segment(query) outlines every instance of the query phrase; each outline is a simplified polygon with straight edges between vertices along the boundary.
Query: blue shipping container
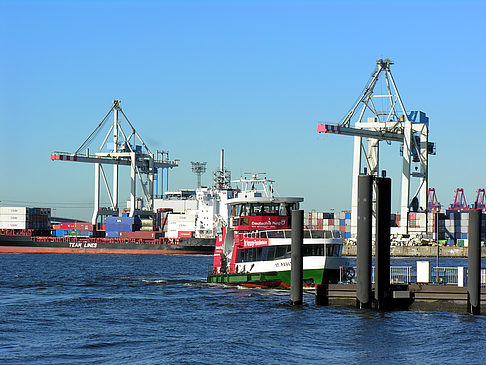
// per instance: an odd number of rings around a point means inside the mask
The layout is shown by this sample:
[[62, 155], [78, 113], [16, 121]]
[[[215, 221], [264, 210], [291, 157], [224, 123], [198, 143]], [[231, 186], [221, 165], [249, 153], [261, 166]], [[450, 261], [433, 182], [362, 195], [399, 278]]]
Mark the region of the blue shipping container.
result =
[[346, 212], [345, 215], [345, 219], [351, 219], [351, 213], [350, 212]]
[[64, 237], [66, 230], [64, 229], [57, 229], [55, 230], [56, 232], [55, 236], [58, 237]]
[[105, 237], [110, 238], [118, 238], [119, 236], [119, 232], [107, 231], [106, 230], [106, 234]]
[[107, 223], [105, 226], [106, 231], [127, 232], [132, 232], [133, 230], [133, 225], [129, 224], [113, 224]]
[[86, 237], [92, 237], [93, 233], [92, 231], [82, 231], [80, 232], [81, 236]]
[[345, 232], [345, 238], [351, 238], [351, 232]]
[[468, 234], [466, 233], [462, 233], [462, 237], [460, 238], [465, 239], [469, 238], [468, 237]]
[[340, 226], [345, 226], [345, 219], [340, 219]]
[[132, 225], [138, 222], [138, 218], [134, 217], [123, 217], [125, 216], [119, 217], [112, 217], [110, 216], [105, 218], [105, 223], [108, 224], [130, 224]]

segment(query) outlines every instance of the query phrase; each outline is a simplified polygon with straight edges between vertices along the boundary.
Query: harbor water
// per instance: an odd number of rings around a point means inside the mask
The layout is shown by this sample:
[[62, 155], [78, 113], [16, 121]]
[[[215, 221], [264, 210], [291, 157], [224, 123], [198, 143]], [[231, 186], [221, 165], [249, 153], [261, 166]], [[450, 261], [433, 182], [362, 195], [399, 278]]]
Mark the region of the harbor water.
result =
[[[234, 288], [205, 284], [205, 277], [212, 258], [204, 256], [33, 254], [0, 254], [0, 364], [230, 364], [243, 363], [266, 364], [379, 363], [383, 364], [456, 363], [481, 364], [485, 362], [484, 348], [486, 344], [486, 317], [455, 313], [410, 311], [380, 312], [343, 308], [315, 306], [312, 293], [305, 293], [303, 307], [289, 307], [290, 291]], [[441, 266], [458, 266], [468, 262], [464, 259], [441, 259]], [[392, 259], [392, 265], [411, 265], [413, 260]]]

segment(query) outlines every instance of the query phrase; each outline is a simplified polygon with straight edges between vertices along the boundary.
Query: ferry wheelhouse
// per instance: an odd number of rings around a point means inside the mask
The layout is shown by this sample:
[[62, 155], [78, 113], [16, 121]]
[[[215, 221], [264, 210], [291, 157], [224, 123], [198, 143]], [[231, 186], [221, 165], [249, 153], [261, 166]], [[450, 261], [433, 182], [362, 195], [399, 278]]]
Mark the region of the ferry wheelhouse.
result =
[[[290, 287], [291, 243], [291, 211], [297, 209], [304, 198], [288, 197], [275, 197], [273, 191], [273, 181], [265, 178], [260, 178], [254, 173], [251, 179], [243, 178], [235, 182], [243, 184], [243, 188], [237, 193], [236, 197], [227, 201], [227, 207], [229, 211], [227, 222], [222, 221], [216, 241], [212, 272], [208, 276], [208, 282], [261, 287]], [[331, 231], [313, 230], [304, 230], [303, 262], [304, 266], [303, 285], [311, 288], [318, 284], [339, 282], [341, 268], [348, 266], [348, 260], [341, 257], [343, 240], [339, 238], [333, 238]]]

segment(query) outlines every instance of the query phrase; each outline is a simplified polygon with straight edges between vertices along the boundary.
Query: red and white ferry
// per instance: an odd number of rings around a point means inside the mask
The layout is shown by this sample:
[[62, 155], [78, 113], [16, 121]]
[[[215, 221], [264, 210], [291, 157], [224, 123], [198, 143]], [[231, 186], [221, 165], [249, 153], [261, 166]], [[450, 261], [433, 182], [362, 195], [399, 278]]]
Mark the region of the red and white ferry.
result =
[[[207, 279], [209, 283], [224, 283], [236, 285], [264, 287], [290, 287], [291, 221], [291, 211], [299, 208], [303, 198], [274, 196], [273, 181], [266, 178], [261, 178], [256, 173], [250, 178], [243, 178], [235, 182], [244, 185], [233, 199], [227, 199], [228, 215], [227, 221], [221, 220], [214, 253], [213, 268]], [[340, 271], [348, 266], [348, 260], [341, 256], [343, 242], [341, 238], [333, 238], [331, 231], [313, 230], [304, 230], [303, 262], [304, 266], [303, 285], [310, 287], [323, 283], [334, 283], [340, 281]]]

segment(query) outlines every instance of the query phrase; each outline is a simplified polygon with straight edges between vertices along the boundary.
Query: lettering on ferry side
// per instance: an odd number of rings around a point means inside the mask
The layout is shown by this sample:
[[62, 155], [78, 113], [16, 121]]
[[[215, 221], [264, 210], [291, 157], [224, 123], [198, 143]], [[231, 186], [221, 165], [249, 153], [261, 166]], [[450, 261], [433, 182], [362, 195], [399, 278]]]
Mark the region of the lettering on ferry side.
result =
[[277, 262], [275, 263], [275, 267], [289, 267], [291, 266], [291, 262], [290, 261], [287, 261], [283, 262]]
[[91, 242], [93, 243], [86, 242], [83, 247], [86, 248], [97, 248], [97, 243], [95, 242]]
[[71, 249], [72, 248], [80, 248], [82, 247], [82, 243], [80, 242], [71, 242], [69, 244]]

